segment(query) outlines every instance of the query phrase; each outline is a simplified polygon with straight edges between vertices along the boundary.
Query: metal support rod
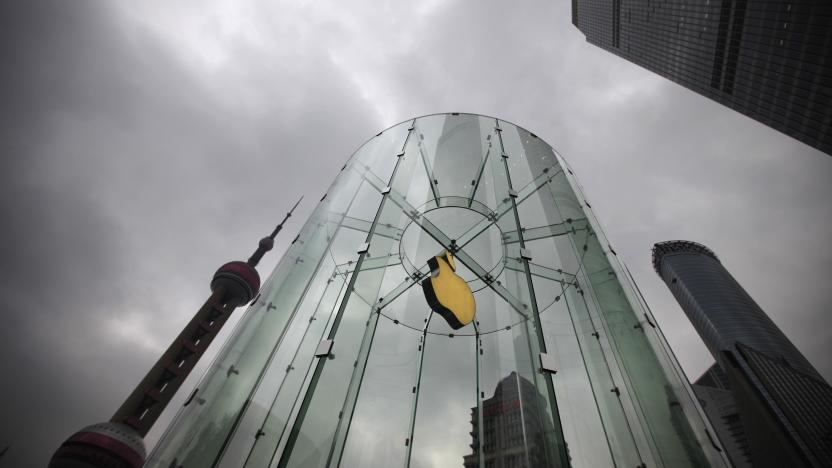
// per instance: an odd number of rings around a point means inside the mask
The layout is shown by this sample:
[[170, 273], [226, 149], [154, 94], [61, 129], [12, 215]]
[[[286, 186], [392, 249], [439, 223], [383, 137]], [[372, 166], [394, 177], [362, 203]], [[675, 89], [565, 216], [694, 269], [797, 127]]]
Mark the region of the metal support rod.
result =
[[[297, 440], [310, 407], [311, 401], [328, 359], [320, 359], [316, 365], [309, 385], [304, 395], [299, 411], [289, 435], [282, 455], [277, 466], [281, 468], [288, 466], [290, 455]], [[358, 275], [354, 274], [350, 278], [345, 293], [326, 339], [334, 339], [343, 317]], [[390, 194], [383, 194], [380, 204], [366, 238], [367, 243], [372, 240], [376, 226]], [[381, 191], [383, 187], [392, 186], [395, 175], [402, 159], [398, 157], [390, 178], [389, 183], [376, 188]], [[361, 253], [357, 261], [356, 270], [360, 271], [363, 262], [368, 253]], [[413, 133], [412, 125], [402, 146], [402, 152]]]
[[[581, 289], [576, 287], [576, 303], [573, 307], [577, 307], [582, 303], [595, 338], [595, 345], [590, 344], [587, 346], [597, 346], [601, 355], [604, 367], [609, 378], [610, 385], [617, 387], [610, 362], [610, 357], [603, 347], [598, 325], [595, 323], [598, 318], [594, 319], [590, 311], [585, 294]], [[580, 281], [586, 289], [590, 284], [587, 275], [583, 268], [583, 262], [586, 251], [579, 247], [575, 240], [575, 233], [571, 233], [567, 238], [572, 247], [574, 253], [580, 264], [574, 278], [576, 283]], [[621, 398], [617, 398], [618, 407], [621, 409], [621, 414], [624, 421], [628, 428], [628, 433], [638, 458], [639, 463], [645, 465], [645, 458], [635, 436], [632, 423], [629, 418], [623, 402]], [[576, 331], [580, 346], [580, 334], [577, 334], [576, 320], [574, 316], [573, 308], [569, 306], [569, 300], [564, 296], [565, 301], [573, 327]], [[599, 387], [593, 389], [593, 396], [597, 405], [597, 392], [605, 392], [607, 390]], [[587, 221], [586, 239], [585, 244], [589, 241], [591, 226]], [[599, 412], [602, 417], [602, 425], [607, 426], [603, 418], [604, 412]], [[562, 214], [556, 204], [554, 206], [558, 211], [562, 219]], [[594, 295], [590, 289], [586, 292]], [[551, 192], [553, 199], [555, 198], [554, 192]], [[611, 452], [612, 457], [612, 445], [609, 445]], [[580, 323], [580, 318], [577, 322]], [[590, 385], [592, 381], [590, 378]], [[609, 441], [609, 435], [607, 437]]]
[[[238, 412], [212, 464], [212, 468], [218, 466], [226, 452], [231, 441], [248, 410], [268, 370], [269, 370], [286, 333], [294, 319], [304, 300], [317, 274], [319, 274], [325, 257], [321, 256], [310, 279], [306, 284], [301, 294], [292, 310], [288, 319], [279, 336], [272, 347], [265, 363], [259, 372], [255, 381], [243, 405]], [[334, 236], [330, 238], [330, 246]]]
[[[316, 316], [320, 308], [322, 302], [334, 280], [335, 271], [333, 270], [328, 279], [325, 288], [317, 302], [316, 306], [305, 329], [297, 347], [294, 352], [292, 357], [289, 362], [289, 366], [286, 371], [287, 375], [282, 379], [268, 408], [273, 408], [288, 377], [288, 373], [294, 368], [299, 352], [302, 347], [301, 345], [305, 340], [312, 326], [314, 321], [318, 320]], [[260, 440], [259, 436], [255, 441], [247, 456], [243, 466], [247, 466]], [[257, 433], [261, 433], [265, 434], [265, 430], [271, 413], [270, 410], [263, 419]]]
[[[537, 381], [543, 377], [552, 415], [552, 420], [554, 427], [554, 444], [557, 448], [557, 453], [551, 454], [551, 441], [547, 440], [544, 446], [547, 459], [553, 463], [558, 463], [558, 466], [564, 468], [570, 466], [569, 458], [566, 449], [553, 383], [549, 375], [534, 372]], [[528, 259], [522, 258], [528, 290], [534, 331], [536, 338], [536, 350], [529, 350], [546, 353], [545, 339], [543, 335], [535, 293]], [[520, 249], [525, 249], [525, 245], [517, 205], [517, 197], [510, 196], [511, 209], [513, 213], [517, 230]], [[509, 192], [513, 190], [508, 164], [505, 158], [501, 159]], [[501, 131], [497, 131], [497, 138], [500, 145], [501, 153], [505, 153], [505, 148]], [[533, 345], [531, 335], [528, 340], [531, 347]], [[497, 129], [499, 129], [499, 120], [495, 119]], [[532, 360], [536, 354], [532, 352]]]
[[485, 461], [483, 445], [484, 443], [484, 419], [483, 404], [484, 392], [481, 387], [482, 371], [482, 366], [484, 357], [484, 353], [482, 345], [482, 338], [479, 330], [478, 321], [474, 320], [475, 336], [475, 349], [476, 371], [476, 390], [477, 412], [477, 445], [474, 449], [478, 459], [478, 468], [485, 468]]
[[411, 411], [409, 429], [409, 435], [405, 443], [406, 447], [405, 468], [409, 468], [410, 464], [414, 437], [415, 423], [417, 412], [418, 401], [420, 392], [422, 370], [426, 345], [427, 332], [430, 322], [434, 315], [433, 311], [431, 311], [422, 331], [418, 348], [419, 354], [419, 360], [416, 375], [416, 381], [413, 390], [413, 401]]

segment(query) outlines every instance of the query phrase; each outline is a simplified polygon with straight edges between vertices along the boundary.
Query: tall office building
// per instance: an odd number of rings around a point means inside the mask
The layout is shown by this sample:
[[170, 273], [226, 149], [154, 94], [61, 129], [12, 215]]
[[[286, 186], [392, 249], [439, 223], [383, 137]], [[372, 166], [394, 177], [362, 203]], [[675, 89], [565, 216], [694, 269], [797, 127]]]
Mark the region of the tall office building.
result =
[[[717, 389], [729, 389], [733, 394], [733, 403], [723, 399], [720, 417], [730, 418], [732, 410], [738, 414], [743, 428], [735, 425], [728, 430], [745, 432], [736, 440], [740, 446], [746, 440], [753, 466], [832, 466], [832, 389], [821, 376], [724, 267], [713, 252], [703, 245], [687, 241], [669, 241], [656, 244], [653, 249], [653, 266], [669, 288], [715, 358], [720, 369], [712, 369], [697, 382], [701, 386]], [[708, 390], [711, 397], [719, 393]]]
[[832, 23], [832, 2], [820, 0], [572, 0], [572, 21], [591, 43], [733, 109], [828, 154], [832, 154]]
[[[367, 141], [346, 163], [206, 373], [149, 457], [150, 467], [433, 467], [437, 466], [568, 467], [686, 467], [723, 466], [727, 463], [690, 387], [625, 269], [605, 238], [567, 163], [546, 143], [528, 131], [498, 119], [468, 114], [440, 114], [413, 119], [389, 128]], [[473, 296], [476, 312], [472, 322], [451, 320], [452, 299]]]
[[742, 421], [734, 396], [731, 391], [727, 376], [719, 365], [715, 364], [692, 384], [695, 393], [721, 441], [731, 461], [735, 468], [753, 467], [745, 428]]

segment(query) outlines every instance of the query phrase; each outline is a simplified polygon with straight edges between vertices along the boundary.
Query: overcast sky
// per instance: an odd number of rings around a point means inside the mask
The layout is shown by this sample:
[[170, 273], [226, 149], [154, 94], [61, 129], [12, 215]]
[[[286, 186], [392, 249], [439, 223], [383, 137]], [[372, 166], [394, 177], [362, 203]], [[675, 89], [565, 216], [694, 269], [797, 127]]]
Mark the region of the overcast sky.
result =
[[[327, 2], [141, 1], [22, 1], [0, 3], [0, 208], [3, 222], [0, 291], [0, 368], [4, 388], [0, 402], [0, 448], [11, 446], [0, 467], [43, 466], [63, 439], [86, 424], [107, 420], [205, 299], [211, 274], [223, 261], [246, 258], [299, 194], [307, 196], [259, 271], [266, 276], [349, 155], [369, 137], [402, 120], [429, 113], [456, 111], [493, 115], [528, 128], [555, 147], [572, 165], [616, 250], [630, 268], [689, 377], [696, 378], [713, 360], [650, 264], [650, 247], [657, 241], [682, 238], [706, 244], [827, 379], [832, 378], [832, 329], [829, 276], [832, 266], [832, 158], [790, 138], [591, 45], [570, 22], [570, 2], [417, 1], [386, 4], [376, 1]], [[185, 395], [192, 389], [199, 370], [182, 386]]]

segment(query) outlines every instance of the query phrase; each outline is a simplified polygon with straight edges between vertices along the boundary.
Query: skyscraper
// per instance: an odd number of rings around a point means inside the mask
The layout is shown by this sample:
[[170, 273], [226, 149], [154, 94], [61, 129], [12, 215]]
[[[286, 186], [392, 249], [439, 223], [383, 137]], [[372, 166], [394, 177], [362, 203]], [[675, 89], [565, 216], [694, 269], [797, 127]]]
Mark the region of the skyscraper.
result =
[[[413, 119], [391, 127], [370, 139], [348, 160], [188, 400], [149, 457], [148, 467], [293, 467], [488, 466], [499, 461], [503, 466], [680, 467], [725, 466], [725, 460], [691, 389], [648, 310], [600, 228], [566, 161], [533, 133], [499, 119], [468, 114], [440, 114]], [[448, 301], [447, 274], [475, 300], [475, 309]], [[450, 316], [464, 309], [461, 321]], [[433, 312], [441, 306], [453, 314]]]
[[[476, 468], [482, 465], [498, 468], [524, 467], [547, 468], [554, 465], [547, 462], [543, 448], [544, 435], [553, 429], [546, 426], [548, 419], [534, 416], [544, 414], [545, 403], [531, 382], [512, 372], [497, 384], [491, 397], [482, 401], [482, 420], [480, 421], [480, 408], [476, 407], [471, 408], [472, 442], [470, 446], [473, 453], [464, 456], [463, 464], [464, 468]], [[483, 438], [482, 445], [478, 442], [481, 433]]]
[[572, 21], [591, 43], [733, 109], [828, 154], [832, 154], [832, 59], [832, 2], [820, 0], [572, 0]]
[[[687, 241], [669, 241], [656, 244], [653, 249], [653, 267], [668, 286], [721, 368], [710, 370], [698, 383], [710, 388], [730, 388], [734, 402], [723, 403], [728, 407], [735, 404], [750, 450], [751, 460], [755, 466], [832, 466], [832, 389], [808, 361], [724, 267], [713, 252], [703, 245]], [[721, 413], [728, 417], [733, 409], [726, 408]]]
[[693, 389], [715, 429], [731, 461], [735, 468], [741, 468], [752, 467], [751, 458], [747, 435], [727, 376], [719, 365], [715, 364], [693, 383]]

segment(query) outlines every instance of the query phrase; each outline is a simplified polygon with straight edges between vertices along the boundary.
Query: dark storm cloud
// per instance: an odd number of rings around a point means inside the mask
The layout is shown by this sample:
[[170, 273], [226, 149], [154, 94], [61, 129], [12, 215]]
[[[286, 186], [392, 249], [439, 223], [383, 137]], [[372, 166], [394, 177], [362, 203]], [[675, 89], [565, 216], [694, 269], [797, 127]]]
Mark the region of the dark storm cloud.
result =
[[[3, 54], [2, 174], [3, 262], [0, 296], [4, 311], [0, 364], [7, 384], [2, 401], [0, 446], [12, 445], [3, 461], [11, 466], [42, 466], [61, 440], [84, 425], [107, 418], [205, 296], [210, 273], [225, 260], [246, 256], [300, 194], [320, 195], [334, 170], [311, 155], [328, 154], [347, 156], [345, 149], [359, 144], [351, 128], [365, 136], [379, 127], [344, 80], [328, 81], [337, 74], [325, 55], [315, 50], [300, 50], [289, 77], [277, 63], [258, 62], [267, 72], [229, 82], [262, 93], [251, 96], [258, 112], [250, 112], [227, 97], [244, 93], [214, 88], [226, 83], [201, 80], [156, 36], [100, 3], [58, 2], [4, 3]], [[239, 46], [226, 73], [244, 73], [252, 65], [250, 52]], [[297, 215], [302, 220], [311, 208], [309, 201]], [[336, 103], [350, 114], [329, 112]], [[289, 239], [279, 238], [278, 251], [284, 246]], [[319, 73], [326, 81], [308, 78]]]
[[[706, 350], [649, 264], [649, 247], [656, 241], [683, 237], [710, 245], [734, 275], [828, 378], [832, 373], [826, 278], [832, 264], [830, 213], [832, 159], [748, 119], [590, 45], [570, 23], [569, 2], [546, 2], [509, 6], [504, 2], [420, 2], [416, 5], [227, 3], [221, 2], [148, 2], [3, 2], [0, 27], [2, 109], [0, 113], [2, 242], [0, 368], [6, 384], [0, 404], [0, 445], [13, 444], [0, 466], [42, 466], [59, 441], [83, 425], [107, 418], [203, 300], [211, 272], [227, 259], [244, 258], [300, 193], [308, 197], [259, 271], [268, 272], [351, 151], [380, 129], [416, 115], [447, 111], [469, 111], [499, 116], [530, 129], [558, 149], [574, 167], [614, 246], [630, 267], [689, 375], [694, 377], [711, 362]], [[183, 387], [186, 394], [200, 373], [199, 369]], [[163, 417], [169, 419], [182, 395]]]
[[[4, 2], [4, 27], [0, 29], [3, 63], [2, 80], [3, 99], [0, 172], [3, 189], [0, 206], [4, 223], [0, 245], [4, 266], [0, 286], [4, 323], [0, 330], [0, 363], [4, 377], [0, 438], [0, 445], [12, 444], [7, 457], [9, 466], [36, 466], [43, 463], [44, 442], [60, 440], [74, 422], [101, 413], [100, 404], [115, 404], [113, 379], [102, 375], [98, 366], [106, 365], [108, 357], [99, 358], [97, 366], [86, 369], [80, 364], [92, 356], [92, 343], [86, 329], [123, 301], [123, 262], [118, 252], [121, 233], [117, 222], [97, 208], [97, 201], [85, 187], [93, 178], [58, 169], [74, 156], [65, 151], [48, 155], [43, 150], [60, 120], [71, 113], [90, 111], [83, 94], [91, 92], [84, 69], [92, 64], [105, 36], [97, 36], [96, 25], [103, 15], [80, 3], [71, 8], [67, 3], [14, 5]], [[129, 362], [127, 355], [110, 349], [109, 358]]]

